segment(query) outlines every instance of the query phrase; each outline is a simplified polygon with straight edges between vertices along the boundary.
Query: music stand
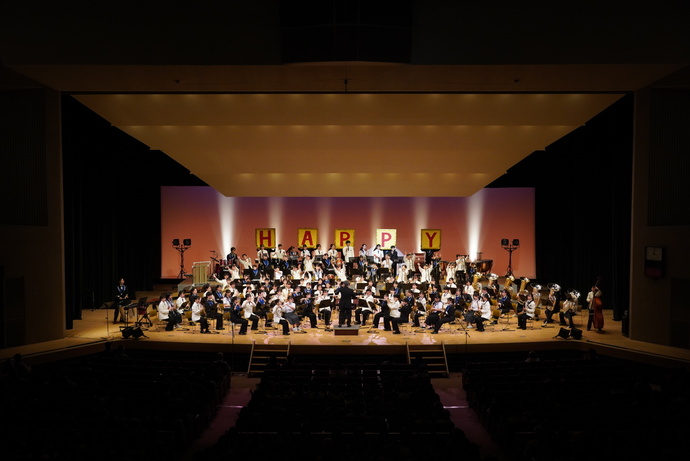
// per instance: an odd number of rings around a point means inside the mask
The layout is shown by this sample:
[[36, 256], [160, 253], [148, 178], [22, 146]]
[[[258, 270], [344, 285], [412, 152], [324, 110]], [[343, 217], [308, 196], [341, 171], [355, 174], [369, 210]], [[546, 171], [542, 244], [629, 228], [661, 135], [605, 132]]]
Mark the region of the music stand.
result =
[[141, 327], [145, 320], [148, 324], [149, 328], [154, 325], [148, 315], [147, 308], [147, 297], [143, 297], [139, 299], [137, 306], [137, 310], [138, 318], [134, 325]]

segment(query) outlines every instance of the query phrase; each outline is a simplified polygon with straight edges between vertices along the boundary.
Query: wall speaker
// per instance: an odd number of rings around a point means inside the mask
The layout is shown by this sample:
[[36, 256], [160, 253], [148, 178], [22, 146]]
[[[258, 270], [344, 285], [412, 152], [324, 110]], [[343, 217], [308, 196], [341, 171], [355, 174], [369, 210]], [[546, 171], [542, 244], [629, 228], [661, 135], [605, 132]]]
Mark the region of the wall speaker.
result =
[[519, 239], [513, 239], [512, 244], [514, 246], [519, 246], [520, 244], [520, 243]]
[[192, 242], [191, 244], [191, 239], [184, 239], [183, 244], [186, 246], [191, 246]]
[[179, 246], [180, 242], [180, 240], [178, 239], [173, 239], [172, 244], [174, 246]]
[[501, 245], [504, 246], [508, 246], [509, 244], [509, 239], [502, 239], [501, 241]]
[[135, 327], [121, 327], [121, 331], [122, 337], [125, 339], [129, 339], [131, 336], [133, 339], [137, 339], [145, 335], [140, 327], [133, 328]]

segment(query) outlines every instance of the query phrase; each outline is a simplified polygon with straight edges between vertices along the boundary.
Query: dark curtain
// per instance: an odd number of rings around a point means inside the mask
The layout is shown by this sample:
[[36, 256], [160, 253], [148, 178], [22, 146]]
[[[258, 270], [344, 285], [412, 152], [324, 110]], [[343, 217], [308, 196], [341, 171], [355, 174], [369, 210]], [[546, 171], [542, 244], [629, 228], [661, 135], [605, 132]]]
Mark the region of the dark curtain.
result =
[[160, 185], [204, 185], [184, 168], [161, 152], [153, 150], [111, 125], [70, 96], [64, 95], [62, 102], [63, 169], [64, 191], [67, 317], [67, 328], [71, 328], [73, 319], [80, 318], [82, 309], [97, 308], [105, 302], [113, 301], [115, 286], [120, 277], [125, 278], [131, 297], [136, 297], [136, 290], [151, 290], [160, 277]]
[[535, 152], [516, 165], [489, 187], [535, 187], [535, 199], [537, 284], [559, 283], [564, 290], [573, 289], [580, 291], [582, 301], [599, 276], [605, 306], [614, 310], [614, 319], [620, 319], [629, 304], [629, 278], [632, 186], [633, 95], [627, 95], [587, 123], [541, 151]]

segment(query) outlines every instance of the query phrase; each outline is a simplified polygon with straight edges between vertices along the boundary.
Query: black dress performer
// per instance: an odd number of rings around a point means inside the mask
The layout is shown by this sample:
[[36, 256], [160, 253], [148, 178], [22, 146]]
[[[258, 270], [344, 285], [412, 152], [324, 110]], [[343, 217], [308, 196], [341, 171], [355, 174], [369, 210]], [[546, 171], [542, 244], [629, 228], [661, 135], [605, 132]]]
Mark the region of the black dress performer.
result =
[[349, 286], [350, 284], [348, 280], [341, 283], [340, 287], [335, 290], [335, 294], [340, 294], [339, 311], [339, 319], [338, 326], [341, 327], [346, 323], [348, 327], [351, 326], [352, 306], [352, 302], [355, 297], [355, 293]]
[[114, 312], [113, 323], [118, 323], [118, 316], [121, 315], [124, 317], [123, 310], [123, 306], [129, 305], [129, 298], [128, 289], [123, 278], [121, 278], [118, 285], [116, 286], [115, 293]]

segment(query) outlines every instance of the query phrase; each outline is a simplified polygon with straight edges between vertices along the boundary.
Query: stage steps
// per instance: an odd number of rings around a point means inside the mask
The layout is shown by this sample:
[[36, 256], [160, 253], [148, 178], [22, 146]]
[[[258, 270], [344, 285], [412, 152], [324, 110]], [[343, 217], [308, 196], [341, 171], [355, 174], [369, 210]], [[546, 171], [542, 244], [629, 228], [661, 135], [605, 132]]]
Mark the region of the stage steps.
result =
[[279, 364], [286, 361], [290, 352], [290, 341], [286, 344], [276, 344], [272, 345], [268, 344], [263, 344], [257, 345], [255, 339], [252, 344], [249, 360], [249, 364], [247, 374], [250, 377], [259, 377], [264, 372], [272, 357], [274, 357]]
[[408, 364], [416, 363], [421, 361], [426, 367], [429, 374], [432, 378], [437, 377], [449, 377], [449, 371], [445, 343], [441, 342], [440, 344], [426, 345], [411, 345], [406, 342]]

